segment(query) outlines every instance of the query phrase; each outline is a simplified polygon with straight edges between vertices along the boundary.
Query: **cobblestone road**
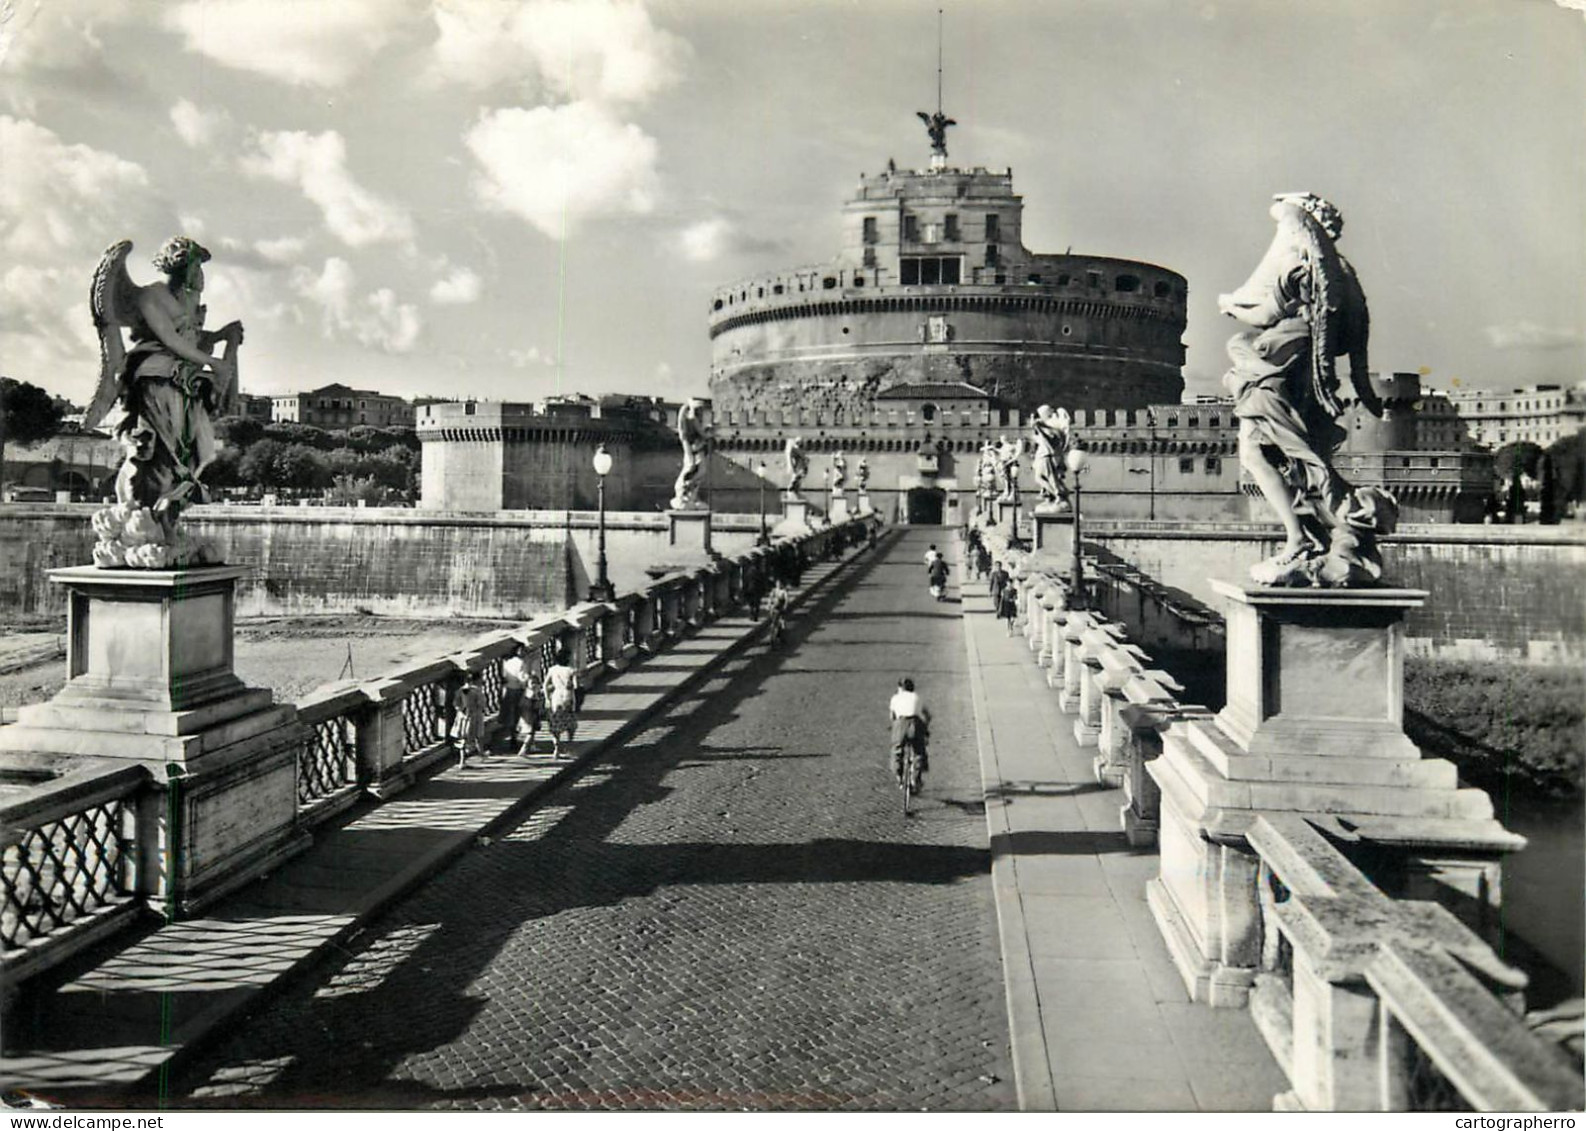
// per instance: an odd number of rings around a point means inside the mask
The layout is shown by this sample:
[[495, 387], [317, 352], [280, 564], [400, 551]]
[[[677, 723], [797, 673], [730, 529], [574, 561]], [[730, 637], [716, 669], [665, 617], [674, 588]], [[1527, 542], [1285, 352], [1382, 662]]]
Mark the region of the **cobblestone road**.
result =
[[[938, 531], [907, 531], [797, 616], [783, 651], [757, 646], [624, 750], [589, 771], [510, 833], [470, 853], [357, 938], [346, 957], [276, 1003], [184, 1072], [171, 1106], [625, 1109], [1013, 1109], [1004, 1000], [958, 605], [928, 599], [921, 556]], [[898, 675], [911, 672], [934, 709], [932, 774], [915, 817], [904, 820], [885, 760], [885, 703]]]

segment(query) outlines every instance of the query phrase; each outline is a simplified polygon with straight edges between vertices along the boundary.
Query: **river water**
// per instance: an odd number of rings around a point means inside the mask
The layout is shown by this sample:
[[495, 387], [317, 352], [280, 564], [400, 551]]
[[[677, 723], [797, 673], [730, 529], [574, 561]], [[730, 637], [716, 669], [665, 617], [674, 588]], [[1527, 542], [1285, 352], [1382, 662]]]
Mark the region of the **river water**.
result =
[[1563, 801], [1518, 798], [1506, 805], [1502, 797], [1494, 797], [1499, 818], [1507, 828], [1529, 838], [1526, 849], [1506, 859], [1503, 866], [1503, 925], [1538, 951], [1567, 977], [1573, 995], [1583, 995], [1583, 968], [1586, 964], [1586, 857], [1586, 799], [1579, 797]]

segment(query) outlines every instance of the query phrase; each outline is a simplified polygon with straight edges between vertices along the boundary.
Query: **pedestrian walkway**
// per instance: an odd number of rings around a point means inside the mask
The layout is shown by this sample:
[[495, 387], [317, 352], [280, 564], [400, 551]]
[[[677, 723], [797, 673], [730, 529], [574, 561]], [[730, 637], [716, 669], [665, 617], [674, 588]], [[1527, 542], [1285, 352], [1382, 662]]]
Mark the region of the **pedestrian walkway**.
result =
[[[360, 808], [341, 824], [316, 830], [312, 847], [268, 877], [229, 896], [199, 918], [157, 926], [69, 966], [58, 989], [28, 994], [7, 1020], [7, 1055], [0, 1059], [0, 1079], [6, 1088], [21, 1088], [79, 1103], [113, 1103], [120, 1093], [158, 1089], [190, 1049], [335, 952], [368, 920], [428, 879], [471, 845], [516, 821], [528, 807], [592, 760], [618, 746], [759, 636], [760, 623], [732, 615], [714, 622], [608, 681], [588, 696], [569, 761], [501, 753], [444, 770], [388, 801]], [[791, 606], [795, 611], [831, 585], [864, 550], [840, 561], [815, 563], [808, 568]]]
[[1014, 1063], [1021, 1110], [1267, 1111], [1288, 1085], [1245, 1010], [1216, 1010], [1190, 1001], [1146, 904], [1146, 882], [1157, 873], [1156, 852], [1130, 849], [1119, 825], [1122, 790], [1099, 786], [1092, 771], [1093, 751], [1081, 748], [1022, 635], [994, 617], [985, 581], [963, 581], [963, 610], [993, 859], [993, 881], [1001, 935]]

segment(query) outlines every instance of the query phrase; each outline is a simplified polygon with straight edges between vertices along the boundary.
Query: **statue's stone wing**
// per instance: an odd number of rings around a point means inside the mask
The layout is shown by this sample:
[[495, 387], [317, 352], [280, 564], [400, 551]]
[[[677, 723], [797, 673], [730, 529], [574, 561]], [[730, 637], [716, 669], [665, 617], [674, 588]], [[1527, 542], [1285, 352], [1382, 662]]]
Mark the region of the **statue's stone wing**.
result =
[[121, 331], [135, 320], [136, 288], [126, 269], [126, 259], [133, 245], [130, 240], [122, 240], [106, 250], [95, 272], [90, 292], [90, 303], [93, 320], [100, 340], [101, 370], [96, 390], [84, 417], [85, 427], [95, 427], [113, 405], [120, 390], [120, 382], [125, 361], [125, 344]]

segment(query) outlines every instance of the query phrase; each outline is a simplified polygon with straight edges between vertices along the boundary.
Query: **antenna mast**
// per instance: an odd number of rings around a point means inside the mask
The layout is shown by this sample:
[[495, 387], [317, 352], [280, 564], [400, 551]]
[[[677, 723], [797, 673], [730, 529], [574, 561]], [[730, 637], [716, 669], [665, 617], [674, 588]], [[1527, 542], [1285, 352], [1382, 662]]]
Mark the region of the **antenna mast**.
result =
[[942, 109], [943, 63], [943, 10], [938, 8], [938, 68], [937, 72], [938, 104], [934, 116], [921, 111], [916, 114], [925, 124], [932, 144], [931, 168], [936, 171], [946, 167], [946, 130], [957, 123], [946, 116]]
[[938, 8], [938, 101], [937, 110], [938, 114], [942, 113], [943, 103], [942, 91], [943, 71], [943, 9]]

